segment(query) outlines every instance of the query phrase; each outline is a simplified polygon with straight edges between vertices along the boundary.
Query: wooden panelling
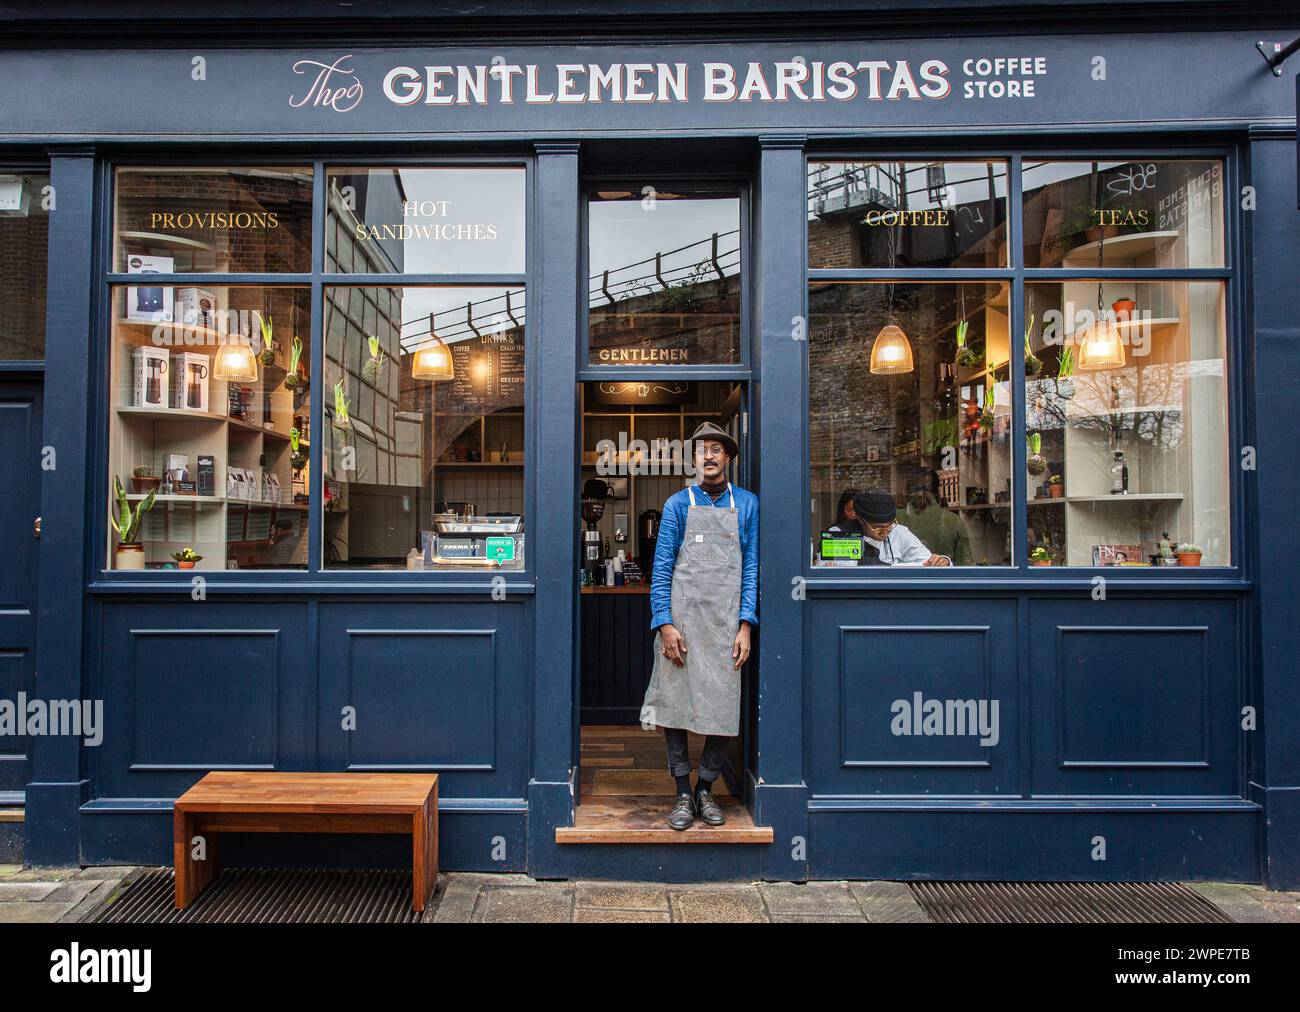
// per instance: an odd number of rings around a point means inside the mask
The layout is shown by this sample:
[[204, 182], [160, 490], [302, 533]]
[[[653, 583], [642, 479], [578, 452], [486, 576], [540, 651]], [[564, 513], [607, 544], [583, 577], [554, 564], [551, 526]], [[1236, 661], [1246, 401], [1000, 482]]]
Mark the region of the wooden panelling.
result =
[[582, 723], [617, 724], [637, 724], [644, 695], [653, 667], [653, 634], [650, 630], [650, 597], [644, 593], [596, 593], [581, 595], [582, 638], [581, 651], [582, 675]]

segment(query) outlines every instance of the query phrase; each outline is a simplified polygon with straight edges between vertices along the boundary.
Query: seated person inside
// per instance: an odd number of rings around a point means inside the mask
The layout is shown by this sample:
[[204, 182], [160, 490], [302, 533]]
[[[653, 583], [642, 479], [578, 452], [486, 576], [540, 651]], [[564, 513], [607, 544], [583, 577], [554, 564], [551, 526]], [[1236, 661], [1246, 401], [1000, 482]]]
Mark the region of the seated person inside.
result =
[[836, 524], [826, 530], [830, 534], [863, 534], [865, 551], [857, 564], [866, 565], [951, 566], [953, 561], [947, 556], [935, 554], [908, 528], [897, 522], [897, 509], [893, 494], [883, 489], [860, 491], [850, 489], [841, 495]]

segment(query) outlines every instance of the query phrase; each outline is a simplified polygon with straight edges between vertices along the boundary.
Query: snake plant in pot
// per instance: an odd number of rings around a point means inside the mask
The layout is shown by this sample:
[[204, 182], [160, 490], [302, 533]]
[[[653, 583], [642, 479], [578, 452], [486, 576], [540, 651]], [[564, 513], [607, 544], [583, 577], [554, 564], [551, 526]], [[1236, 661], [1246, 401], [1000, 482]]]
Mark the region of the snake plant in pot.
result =
[[115, 568], [123, 570], [142, 570], [146, 567], [144, 546], [138, 542], [143, 515], [151, 510], [155, 502], [156, 490], [149, 491], [139, 503], [132, 507], [119, 478], [115, 476], [114, 481], [118, 512], [118, 517], [110, 516], [110, 524], [118, 535], [119, 543], [115, 553]]

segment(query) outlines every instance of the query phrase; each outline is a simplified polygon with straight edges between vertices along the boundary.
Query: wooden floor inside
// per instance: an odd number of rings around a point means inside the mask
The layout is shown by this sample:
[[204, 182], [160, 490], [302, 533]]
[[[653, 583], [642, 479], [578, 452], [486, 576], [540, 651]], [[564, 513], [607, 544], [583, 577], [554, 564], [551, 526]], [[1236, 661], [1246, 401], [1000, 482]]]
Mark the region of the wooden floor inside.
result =
[[[714, 794], [728, 820], [723, 827], [710, 827], [697, 820], [689, 830], [676, 831], [665, 822], [674, 802], [675, 782], [668, 772], [664, 739], [661, 731], [644, 731], [638, 726], [584, 725], [581, 729], [581, 765], [580, 802], [575, 811], [574, 826], [556, 828], [557, 844], [608, 843], [647, 844], [772, 843], [772, 828], [755, 826], [749, 813], [720, 777], [714, 786]], [[704, 737], [691, 733], [688, 738], [693, 770], [697, 768]]]

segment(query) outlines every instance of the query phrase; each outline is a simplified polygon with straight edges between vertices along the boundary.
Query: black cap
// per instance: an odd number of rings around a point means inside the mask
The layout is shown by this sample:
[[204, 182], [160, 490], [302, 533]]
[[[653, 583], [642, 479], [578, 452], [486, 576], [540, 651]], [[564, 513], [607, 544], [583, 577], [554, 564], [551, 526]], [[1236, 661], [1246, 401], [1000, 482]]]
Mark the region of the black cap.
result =
[[883, 489], [871, 489], [854, 494], [853, 498], [855, 513], [860, 520], [872, 523], [886, 523], [895, 520], [897, 511], [893, 494]]
[[611, 491], [607, 482], [598, 478], [592, 478], [586, 480], [583, 487], [582, 496], [583, 499], [593, 499], [598, 500], [612, 498]]

